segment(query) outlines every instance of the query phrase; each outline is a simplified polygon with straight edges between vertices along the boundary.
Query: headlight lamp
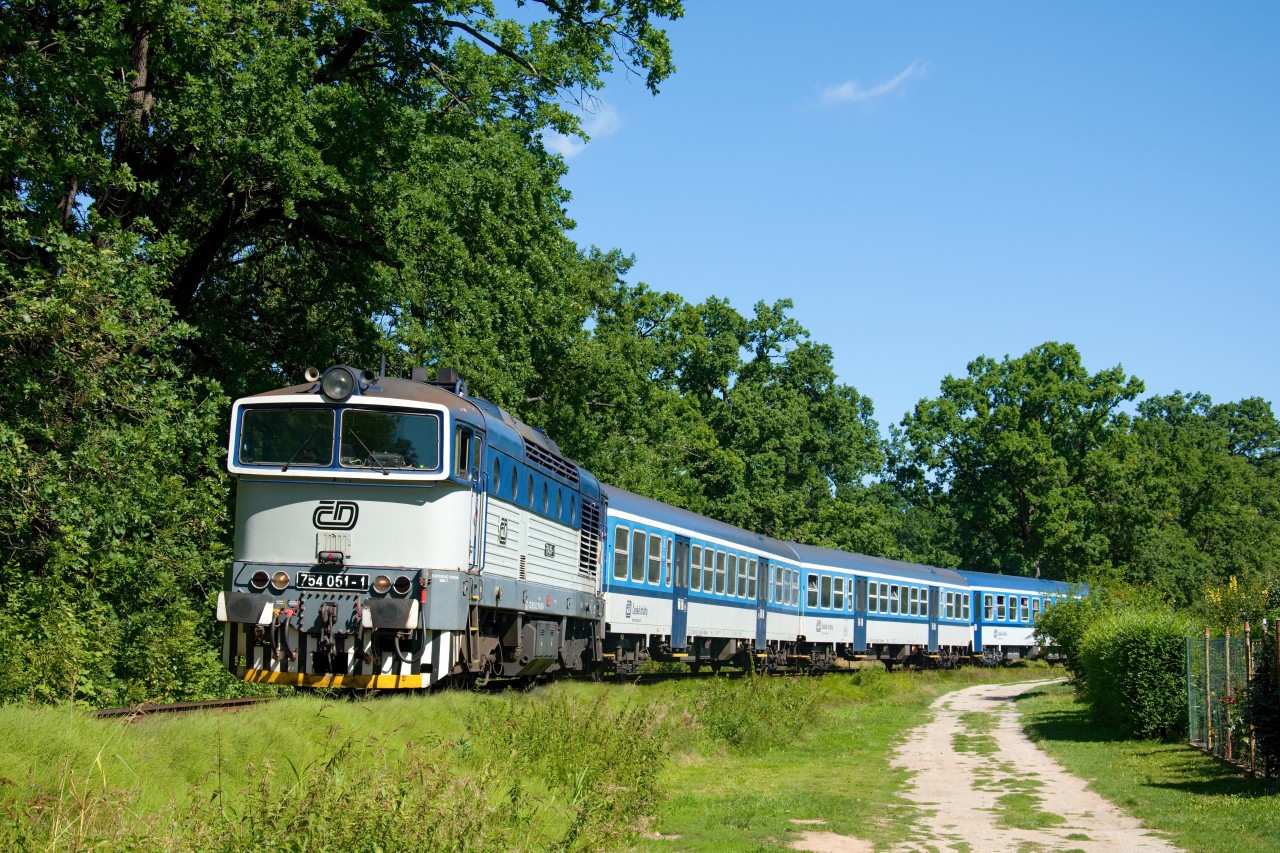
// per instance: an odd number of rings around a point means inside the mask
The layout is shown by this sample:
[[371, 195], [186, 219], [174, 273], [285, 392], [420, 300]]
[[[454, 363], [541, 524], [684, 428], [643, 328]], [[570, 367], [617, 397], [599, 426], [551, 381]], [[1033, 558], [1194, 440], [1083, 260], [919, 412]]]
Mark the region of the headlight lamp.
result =
[[288, 573], [283, 571], [278, 571], [272, 576], [271, 585], [275, 590], [280, 591], [284, 590], [288, 585], [290, 579]]
[[406, 595], [409, 593], [411, 586], [411, 580], [406, 576], [400, 576], [395, 579], [393, 586], [396, 593], [400, 595]]
[[252, 576], [250, 580], [250, 586], [256, 590], [261, 590], [265, 589], [269, 581], [268, 573], [262, 570], [257, 570]]
[[356, 385], [356, 377], [350, 370], [344, 367], [334, 366], [325, 371], [321, 380], [321, 389], [324, 395], [335, 402], [341, 402], [347, 400], [354, 392]]
[[386, 575], [381, 575], [376, 577], [373, 583], [373, 587], [376, 592], [380, 594], [384, 594], [391, 588], [391, 581]]

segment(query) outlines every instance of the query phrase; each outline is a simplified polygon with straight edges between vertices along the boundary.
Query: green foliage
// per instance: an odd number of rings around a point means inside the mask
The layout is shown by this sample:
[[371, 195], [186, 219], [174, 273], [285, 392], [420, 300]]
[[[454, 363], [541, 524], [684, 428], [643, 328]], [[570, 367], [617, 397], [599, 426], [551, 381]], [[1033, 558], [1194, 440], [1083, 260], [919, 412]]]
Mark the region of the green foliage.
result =
[[1073, 580], [1109, 563], [1109, 540], [1097, 517], [1097, 495], [1108, 487], [1108, 449], [1127, 421], [1118, 406], [1142, 393], [1142, 382], [1116, 367], [1089, 375], [1073, 345], [1049, 342], [1022, 356], [998, 361], [983, 356], [970, 363], [968, 377], [943, 379], [940, 397], [922, 401], [904, 420], [895, 457], [912, 464], [898, 469], [900, 488], [931, 491], [950, 509], [964, 568]]
[[753, 754], [784, 747], [821, 714], [822, 685], [819, 679], [798, 677], [779, 679], [749, 676], [740, 680], [716, 678], [703, 686], [694, 704], [693, 714], [713, 741], [721, 742], [742, 753]]
[[1041, 614], [1036, 623], [1035, 635], [1038, 643], [1046, 647], [1058, 650], [1064, 658], [1064, 665], [1072, 675], [1072, 681], [1078, 688], [1083, 686], [1086, 676], [1081, 659], [1081, 644], [1089, 628], [1101, 617], [1113, 609], [1104, 590], [1096, 587], [1088, 597], [1062, 599], [1047, 607]]
[[[11, 380], [0, 385], [0, 442], [6, 447], [0, 480], [6, 498], [0, 502], [0, 608], [3, 636], [17, 652], [0, 662], [0, 699], [111, 701], [126, 696], [171, 700], [206, 695], [214, 679], [207, 622], [190, 617], [207, 609], [207, 596], [221, 578], [228, 493], [220, 458], [226, 400], [210, 382], [187, 378], [171, 359], [176, 342], [189, 331], [153, 293], [157, 266], [142, 260], [143, 246], [124, 240], [93, 247], [56, 234], [31, 246], [51, 258], [58, 271], [0, 269], [0, 357]], [[125, 660], [145, 650], [163, 655], [163, 666], [181, 665], [187, 672], [169, 679], [133, 682]], [[174, 633], [135, 645], [138, 622], [152, 622], [151, 633], [172, 626]]]
[[1089, 624], [1079, 641], [1077, 670], [1083, 674], [1082, 696], [1097, 722], [1133, 737], [1148, 738], [1171, 738], [1184, 731], [1186, 726], [1185, 641], [1192, 631], [1187, 619], [1169, 611], [1124, 606], [1100, 615]]
[[1255, 667], [1249, 690], [1246, 716], [1256, 735], [1258, 765], [1269, 779], [1280, 777], [1280, 629], [1280, 623], [1275, 622], [1275, 617], [1280, 617], [1280, 613], [1274, 613], [1270, 628], [1263, 636], [1256, 652]]

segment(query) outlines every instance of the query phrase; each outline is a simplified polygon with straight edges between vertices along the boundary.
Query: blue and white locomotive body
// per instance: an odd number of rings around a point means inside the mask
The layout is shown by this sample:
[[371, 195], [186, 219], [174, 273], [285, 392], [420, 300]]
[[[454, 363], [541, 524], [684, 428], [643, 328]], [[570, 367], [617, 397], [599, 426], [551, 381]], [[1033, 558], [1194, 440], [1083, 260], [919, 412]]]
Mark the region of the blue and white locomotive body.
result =
[[229, 669], [245, 680], [289, 685], [376, 688], [426, 687], [453, 676], [534, 675], [556, 666], [582, 670], [598, 661], [602, 602], [597, 588], [604, 505], [596, 478], [561, 456], [553, 443], [492, 405], [463, 395], [460, 383], [392, 378], [337, 365], [303, 385], [241, 399], [233, 406], [228, 468], [238, 478], [236, 535], [233, 558], [218, 605], [218, 618], [225, 623], [223, 658]]

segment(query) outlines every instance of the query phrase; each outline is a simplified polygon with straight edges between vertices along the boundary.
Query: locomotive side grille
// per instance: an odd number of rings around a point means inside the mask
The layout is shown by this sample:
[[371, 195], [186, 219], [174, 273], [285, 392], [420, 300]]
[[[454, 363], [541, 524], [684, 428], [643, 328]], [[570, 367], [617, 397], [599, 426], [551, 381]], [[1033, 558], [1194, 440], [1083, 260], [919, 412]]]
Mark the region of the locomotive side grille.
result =
[[582, 524], [580, 534], [579, 574], [595, 578], [599, 564], [601, 545], [601, 515], [599, 506], [595, 501], [583, 500], [582, 507]]
[[526, 565], [526, 555], [520, 554], [519, 561], [518, 576], [519, 580], [527, 580]]
[[524, 441], [524, 447], [527, 460], [565, 479], [576, 486], [579, 482], [579, 475], [577, 466], [565, 458], [529, 441]]

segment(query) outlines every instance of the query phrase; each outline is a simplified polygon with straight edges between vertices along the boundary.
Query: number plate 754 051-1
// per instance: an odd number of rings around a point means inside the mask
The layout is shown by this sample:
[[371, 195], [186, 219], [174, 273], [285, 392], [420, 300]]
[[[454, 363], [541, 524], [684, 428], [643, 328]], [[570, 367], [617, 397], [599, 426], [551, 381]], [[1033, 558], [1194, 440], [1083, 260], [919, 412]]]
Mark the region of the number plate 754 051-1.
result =
[[368, 575], [325, 572], [304, 572], [297, 573], [297, 585], [299, 589], [314, 589], [348, 591], [367, 591], [369, 584]]

